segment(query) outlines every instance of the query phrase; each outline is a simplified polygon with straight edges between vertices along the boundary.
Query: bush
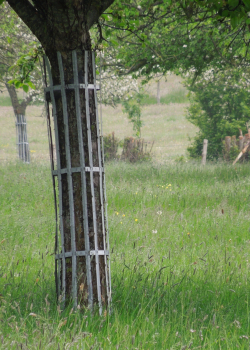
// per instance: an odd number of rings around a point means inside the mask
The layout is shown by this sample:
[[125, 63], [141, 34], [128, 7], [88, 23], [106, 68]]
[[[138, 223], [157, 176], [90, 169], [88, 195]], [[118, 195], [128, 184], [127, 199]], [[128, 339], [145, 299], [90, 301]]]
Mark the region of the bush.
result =
[[129, 121], [133, 124], [133, 129], [137, 138], [141, 138], [141, 128], [143, 125], [143, 123], [141, 119], [141, 104], [143, 96], [141, 93], [136, 93], [135, 95], [122, 101], [123, 109], [123, 113], [127, 113]]
[[[122, 143], [119, 139], [115, 137], [114, 132], [113, 133], [103, 136], [104, 152], [104, 157], [105, 161], [116, 160], [121, 160], [128, 161], [134, 163], [140, 161], [146, 161], [151, 160], [151, 152], [154, 143], [153, 142], [149, 151], [148, 148], [148, 143], [142, 139], [130, 137], [126, 137]], [[118, 148], [119, 146], [123, 147], [122, 155], [120, 157], [118, 154]]]
[[151, 152], [153, 145], [153, 143], [150, 150], [148, 152], [147, 147], [147, 143], [142, 139], [135, 138], [131, 137], [128, 137], [124, 139], [122, 155], [121, 154], [121, 159], [123, 160], [127, 160], [133, 163], [140, 161], [147, 161], [151, 160]]
[[239, 135], [239, 129], [242, 129], [243, 133], [247, 132], [246, 123], [249, 119], [250, 111], [250, 104], [249, 83], [245, 74], [239, 69], [236, 70], [228, 70], [223, 72], [211, 70], [205, 73], [197, 79], [195, 83], [191, 85], [191, 79], [186, 80], [186, 85], [190, 92], [189, 94], [191, 104], [188, 110], [187, 119], [200, 129], [193, 141], [192, 145], [188, 147], [188, 151], [191, 157], [200, 157], [202, 152], [203, 139], [208, 139], [208, 148], [207, 159], [217, 159], [223, 155], [223, 146], [222, 142], [226, 136]]
[[119, 139], [115, 137], [114, 132], [111, 132], [113, 133], [103, 136], [104, 152], [104, 157], [105, 161], [113, 160], [118, 158], [118, 157], [117, 153], [119, 144], [120, 143]]

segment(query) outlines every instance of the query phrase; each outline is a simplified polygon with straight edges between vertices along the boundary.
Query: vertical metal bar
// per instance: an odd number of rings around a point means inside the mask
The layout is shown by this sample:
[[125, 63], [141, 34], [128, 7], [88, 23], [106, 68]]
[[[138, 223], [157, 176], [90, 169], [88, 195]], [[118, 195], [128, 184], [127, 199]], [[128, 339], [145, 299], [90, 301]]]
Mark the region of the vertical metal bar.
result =
[[22, 158], [23, 162], [25, 160], [24, 155], [24, 141], [23, 126], [23, 116], [24, 115], [20, 114], [20, 121], [21, 133], [21, 137], [22, 153]]
[[21, 129], [20, 121], [20, 117], [18, 113], [18, 134], [19, 150], [19, 159], [22, 159], [21, 144], [21, 130], [20, 127]]
[[[49, 104], [46, 97], [46, 91], [44, 95], [45, 103], [45, 107], [47, 111], [47, 127], [49, 146], [50, 159], [53, 188], [54, 199], [55, 215], [56, 224], [55, 227], [55, 254], [59, 254], [58, 245], [58, 217], [57, 204], [56, 187], [55, 180], [55, 176], [53, 176], [53, 172], [55, 169], [54, 165], [53, 148], [52, 136], [51, 127], [51, 122]], [[60, 260], [56, 259], [55, 260], [55, 270], [56, 290], [57, 297], [59, 294], [59, 292], [61, 288], [60, 283], [60, 276], [58, 272], [58, 264], [60, 269]], [[45, 60], [43, 56], [43, 73], [45, 74], [42, 74], [43, 78], [43, 87], [45, 88], [47, 87], [46, 70]]]
[[50, 90], [50, 94], [53, 108], [54, 119], [55, 137], [56, 144], [57, 164], [58, 179], [59, 195], [59, 208], [60, 226], [61, 238], [62, 260], [62, 299], [63, 303], [65, 301], [66, 281], [66, 263], [65, 259], [64, 236], [64, 230], [62, 214], [62, 187], [61, 166], [59, 148], [59, 137], [58, 133], [57, 116], [57, 112], [54, 94], [53, 85], [53, 81], [49, 62], [47, 57], [45, 57], [45, 62], [47, 69], [49, 77]]
[[107, 266], [107, 247], [106, 240], [105, 223], [104, 212], [103, 191], [103, 182], [102, 161], [102, 154], [100, 144], [99, 122], [98, 115], [97, 97], [96, 92], [96, 74], [95, 59], [95, 55], [93, 51], [92, 54], [92, 65], [94, 81], [94, 92], [95, 104], [96, 118], [97, 138], [98, 150], [99, 172], [100, 193], [101, 205], [102, 224], [104, 253], [105, 273], [106, 280], [107, 294], [109, 300], [110, 291], [109, 288], [109, 278]]
[[26, 162], [29, 163], [30, 163], [30, 156], [29, 145], [28, 141], [27, 128], [27, 124], [26, 117], [24, 114], [25, 130], [25, 135], [26, 151]]
[[23, 114], [21, 114], [22, 124], [21, 122], [22, 126], [21, 124], [22, 128], [22, 135], [23, 149], [23, 161], [25, 161], [25, 150], [24, 135], [24, 125], [23, 118]]
[[101, 315], [102, 311], [101, 290], [100, 279], [99, 258], [98, 253], [98, 248], [97, 229], [97, 225], [95, 201], [94, 187], [93, 174], [93, 164], [92, 145], [90, 125], [89, 99], [88, 82], [88, 51], [85, 51], [85, 62], [84, 60], [85, 68], [85, 91], [86, 111], [87, 127], [88, 145], [89, 155], [90, 177], [91, 188], [92, 204], [93, 220], [94, 232], [95, 254], [96, 269], [97, 291], [98, 300], [99, 306], [99, 312]]
[[75, 50], [72, 53], [73, 71], [74, 75], [75, 95], [75, 99], [77, 122], [78, 136], [80, 159], [81, 174], [82, 190], [82, 195], [83, 217], [84, 232], [85, 248], [86, 270], [87, 276], [88, 300], [89, 305], [92, 309], [93, 305], [93, 291], [91, 271], [90, 247], [89, 242], [89, 234], [88, 219], [87, 204], [86, 185], [85, 162], [84, 147], [82, 131], [81, 113], [80, 104], [79, 88], [78, 73], [77, 54]]
[[110, 254], [109, 235], [108, 223], [107, 204], [106, 186], [105, 171], [104, 152], [103, 132], [102, 125], [102, 91], [101, 76], [102, 60], [100, 60], [100, 101], [101, 99], [100, 106], [100, 110], [101, 126], [102, 146], [102, 161], [104, 170], [103, 174], [104, 194], [105, 213], [106, 223], [106, 232], [107, 248], [109, 252], [109, 257], [108, 261], [109, 265], [109, 280], [110, 286], [109, 297], [109, 301], [111, 304], [111, 275], [110, 258]]
[[19, 149], [18, 134], [18, 118], [17, 114], [15, 114], [16, 124], [15, 122], [16, 126], [16, 151], [18, 154], [18, 158], [19, 156]]
[[75, 308], [77, 305], [77, 283], [76, 262], [76, 253], [75, 230], [75, 224], [74, 209], [73, 186], [72, 176], [71, 169], [71, 160], [69, 138], [68, 117], [67, 106], [67, 102], [65, 88], [64, 74], [63, 67], [62, 58], [61, 53], [57, 52], [61, 84], [61, 93], [63, 109], [63, 114], [65, 133], [65, 142], [66, 154], [67, 172], [68, 188], [69, 196], [70, 218], [71, 245], [72, 255], [72, 295], [73, 301]]
[[24, 152], [24, 162], [27, 162], [26, 147], [26, 126], [25, 119], [25, 115], [22, 115], [23, 123], [23, 136], [24, 148], [23, 146]]
[[19, 118], [19, 114], [16, 115], [17, 123], [17, 136], [18, 144], [17, 142], [18, 152], [18, 156], [20, 160], [21, 158], [20, 143], [21, 139], [20, 141], [20, 132], [19, 128], [20, 128]]
[[24, 159], [23, 156], [23, 129], [22, 120], [22, 116], [20, 113], [19, 117], [20, 121], [20, 129], [21, 145], [21, 157], [22, 161]]
[[20, 136], [19, 134], [20, 140], [20, 157], [23, 161], [23, 155], [22, 140], [22, 123], [21, 116], [20, 114], [18, 115], [19, 121], [19, 130]]

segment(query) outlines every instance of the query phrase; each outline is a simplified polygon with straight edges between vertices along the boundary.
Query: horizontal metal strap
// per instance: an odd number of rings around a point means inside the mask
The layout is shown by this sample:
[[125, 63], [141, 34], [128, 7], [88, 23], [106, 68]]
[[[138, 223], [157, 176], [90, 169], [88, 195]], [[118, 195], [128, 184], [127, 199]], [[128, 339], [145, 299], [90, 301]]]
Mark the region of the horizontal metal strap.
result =
[[25, 122], [21, 123], [17, 123], [14, 125], [27, 125], [27, 123]]
[[[85, 167], [85, 171], [88, 172], [92, 171], [94, 172], [98, 172], [102, 171], [103, 173], [104, 169], [102, 168], [101, 167], [101, 171], [99, 167], [95, 167], [89, 168], [91, 167]], [[53, 176], [58, 176], [58, 171], [60, 174], [64, 174], [68, 173], [68, 169], [66, 168], [64, 168], [59, 171], [57, 170], [53, 170], [52, 172]], [[81, 172], [82, 168], [80, 167], [74, 167], [69, 170], [70, 173], [74, 173]]]
[[[102, 250], [94, 251], [96, 250], [91, 250], [90, 249], [89, 254], [86, 254], [86, 251], [76, 251], [75, 254], [77, 256], [84, 256], [88, 255], [93, 256], [96, 255], [100, 256], [109, 255], [109, 251], [107, 250]], [[55, 259], [62, 259], [63, 257], [64, 256], [65, 258], [72, 257], [72, 252], [65, 252], [65, 253], [63, 256], [62, 252], [61, 254], [57, 254], [55, 255]]]
[[30, 143], [26, 142], [23, 142], [19, 143], [15, 143], [18, 145], [28, 144], [27, 145]]
[[46, 87], [44, 90], [47, 92], [52, 91], [50, 90], [60, 91], [62, 87], [63, 88], [66, 90], [72, 90], [76, 88], [83, 89], [88, 88], [86, 89], [93, 89], [100, 90], [100, 88], [99, 84], [88, 84], [86, 88], [86, 85], [84, 84], [67, 84], [65, 85], [58, 85]]

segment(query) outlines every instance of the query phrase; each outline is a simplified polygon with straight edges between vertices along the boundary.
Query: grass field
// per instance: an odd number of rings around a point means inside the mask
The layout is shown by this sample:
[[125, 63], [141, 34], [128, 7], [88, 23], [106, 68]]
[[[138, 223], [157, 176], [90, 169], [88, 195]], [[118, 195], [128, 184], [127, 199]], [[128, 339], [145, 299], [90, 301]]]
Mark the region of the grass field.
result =
[[249, 233], [249, 165], [241, 165], [234, 168], [224, 164], [211, 164], [205, 168], [194, 164], [169, 165], [161, 166], [149, 164], [133, 165], [115, 163], [107, 165], [107, 181], [112, 270], [113, 314], [100, 317], [78, 311], [59, 311], [55, 298], [53, 246], [54, 247], [54, 220], [52, 190], [49, 165], [28, 165], [16, 164], [6, 165], [0, 168], [1, 192], [0, 289], [1, 293], [0, 304], [0, 347], [4, 349], [16, 348], [29, 349], [234, 349], [249, 349], [249, 250], [250, 246]]
[[[42, 112], [40, 107], [30, 107], [28, 118], [32, 162], [28, 165], [16, 161], [14, 121], [10, 107], [1, 107], [0, 111], [3, 122], [0, 132], [1, 153], [0, 174], [0, 349], [94, 349], [129, 350], [250, 349], [249, 287], [250, 215], [249, 164], [232, 165], [223, 163], [209, 163], [204, 167], [194, 162], [178, 163], [171, 161], [184, 153], [188, 141], [185, 135], [187, 127], [195, 134], [195, 129], [185, 121], [183, 112], [185, 103], [145, 106], [144, 117], [149, 123], [155, 121], [156, 127], [144, 125], [144, 137], [155, 133], [162, 148], [151, 163], [132, 165], [121, 162], [106, 163], [106, 170], [111, 256], [112, 294], [112, 313], [101, 316], [82, 310], [61, 309], [56, 300], [54, 277], [54, 217], [52, 184], [48, 159], [46, 128], [46, 119], [36, 117]], [[104, 111], [104, 129], [109, 132], [117, 126], [116, 134], [122, 135], [129, 132], [130, 127], [119, 108], [115, 111], [106, 107]], [[163, 124], [172, 136], [164, 138]], [[154, 87], [150, 86], [148, 94], [153, 97]], [[173, 142], [179, 142], [180, 147], [173, 147]], [[167, 120], [172, 115], [173, 121]]]

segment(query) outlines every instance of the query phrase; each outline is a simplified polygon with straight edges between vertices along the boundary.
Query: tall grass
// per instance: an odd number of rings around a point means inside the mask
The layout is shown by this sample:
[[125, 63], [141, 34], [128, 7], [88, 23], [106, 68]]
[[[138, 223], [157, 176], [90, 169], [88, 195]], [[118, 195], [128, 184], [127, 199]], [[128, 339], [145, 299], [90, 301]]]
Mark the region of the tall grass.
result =
[[[188, 102], [187, 91], [184, 89], [177, 89], [179, 90], [174, 90], [165, 95], [160, 98], [160, 102], [163, 104], [178, 103], [183, 104], [181, 103], [186, 103]], [[144, 94], [142, 101], [142, 105], [152, 105], [157, 103], [157, 98], [154, 96], [148, 94]]]
[[61, 310], [55, 299], [53, 243], [54, 220], [52, 189], [49, 166], [22, 165], [18, 163], [0, 167], [0, 233], [0, 348], [7, 349], [217, 349], [249, 349], [249, 242], [249, 164], [232, 167], [225, 164], [211, 164], [205, 167], [194, 164], [186, 164], [164, 166], [149, 164], [131, 165], [123, 163], [108, 164], [106, 172], [107, 180], [113, 296], [112, 314], [100, 317], [85, 310]]
[[160, 100], [162, 104], [179, 103], [188, 103], [188, 100], [187, 93], [186, 89], [178, 89], [180, 90], [175, 90], [171, 92], [164, 96], [162, 96]]

